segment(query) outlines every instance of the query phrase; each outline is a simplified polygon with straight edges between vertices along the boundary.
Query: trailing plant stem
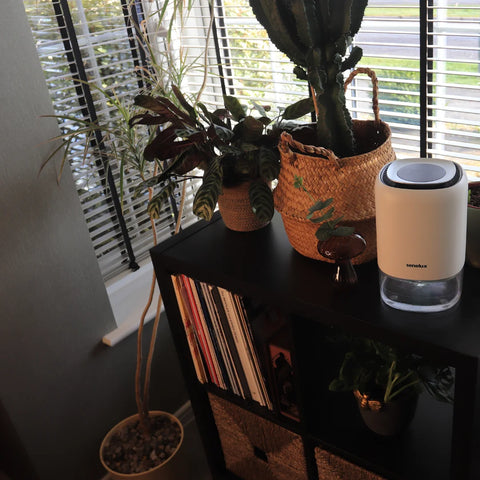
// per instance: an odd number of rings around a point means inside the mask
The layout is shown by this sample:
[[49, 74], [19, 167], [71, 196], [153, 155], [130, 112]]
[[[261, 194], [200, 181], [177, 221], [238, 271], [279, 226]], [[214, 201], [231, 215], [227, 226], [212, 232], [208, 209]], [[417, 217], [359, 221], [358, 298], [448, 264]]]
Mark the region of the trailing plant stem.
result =
[[390, 367], [389, 371], [388, 382], [385, 389], [384, 399], [383, 399], [385, 403], [391, 401], [396, 397], [409, 388], [414, 386], [419, 383], [420, 379], [418, 377], [408, 383], [405, 384], [400, 387], [399, 385], [407, 381], [410, 377], [415, 376], [413, 371], [409, 371], [406, 375], [402, 377], [399, 373], [393, 374], [396, 367], [396, 361], [393, 361]]

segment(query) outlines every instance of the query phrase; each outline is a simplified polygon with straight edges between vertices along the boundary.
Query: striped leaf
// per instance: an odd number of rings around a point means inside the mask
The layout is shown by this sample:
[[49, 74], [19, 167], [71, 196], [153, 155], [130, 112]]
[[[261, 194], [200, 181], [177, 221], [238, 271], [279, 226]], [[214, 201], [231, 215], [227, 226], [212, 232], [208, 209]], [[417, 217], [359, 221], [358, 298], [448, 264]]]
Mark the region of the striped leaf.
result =
[[270, 187], [264, 181], [255, 181], [250, 184], [249, 193], [250, 204], [254, 213], [259, 220], [263, 222], [267, 222], [270, 221], [274, 213], [274, 208], [273, 195]]
[[163, 187], [157, 194], [153, 196], [148, 205], [147, 210], [150, 217], [154, 219], [158, 219], [163, 205], [170, 197], [173, 193], [176, 186], [176, 182], [170, 182]]
[[207, 169], [204, 174], [203, 181], [196, 194], [193, 204], [193, 213], [203, 219], [209, 221], [212, 217], [220, 194], [222, 190], [222, 170], [218, 162], [218, 158], [214, 158]]
[[258, 153], [259, 176], [265, 181], [268, 182], [273, 180], [277, 178], [279, 173], [280, 168], [280, 164], [278, 156], [271, 150], [266, 148], [261, 147]]

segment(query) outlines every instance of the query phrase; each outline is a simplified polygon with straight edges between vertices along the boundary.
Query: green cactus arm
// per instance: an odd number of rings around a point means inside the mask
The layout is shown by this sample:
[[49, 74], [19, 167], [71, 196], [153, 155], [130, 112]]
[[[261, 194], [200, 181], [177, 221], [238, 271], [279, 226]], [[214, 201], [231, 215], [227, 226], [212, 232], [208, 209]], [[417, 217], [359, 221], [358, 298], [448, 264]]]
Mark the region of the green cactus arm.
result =
[[341, 67], [341, 71], [343, 72], [349, 69], [353, 69], [363, 56], [363, 51], [361, 47], [356, 46], [352, 48], [352, 49], [349, 56], [343, 61]]
[[284, 18], [288, 18], [292, 15], [286, 8], [285, 3], [274, 0], [248, 0], [257, 19], [263, 26], [266, 30], [270, 39], [278, 49], [286, 55], [294, 63], [305, 67], [305, 56], [306, 52], [300, 47], [301, 43], [296, 32], [294, 23], [290, 25], [285, 24]]
[[316, 6], [317, 15], [321, 18], [321, 23], [328, 28], [328, 24], [330, 16], [330, 5], [329, 0], [314, 0], [314, 2]]
[[351, 16], [352, 0], [330, 0], [330, 7], [329, 30], [331, 40], [336, 40], [340, 37], [349, 33], [351, 25]]
[[364, 15], [365, 10], [368, 4], [368, 0], [353, 0], [351, 11], [351, 20], [350, 31], [349, 33], [352, 37], [357, 34], [361, 26]]
[[345, 156], [350, 156], [354, 151], [354, 139], [352, 129], [352, 120], [346, 105], [343, 74], [339, 73], [337, 76], [335, 85], [332, 90], [333, 95], [336, 97], [335, 105], [336, 109], [335, 111], [336, 137], [336, 141], [337, 147], [333, 149], [338, 155]]
[[295, 23], [298, 36], [306, 47], [311, 48], [322, 44], [323, 40], [323, 26], [318, 24], [317, 19], [314, 2], [302, 0], [291, 0], [291, 10]]

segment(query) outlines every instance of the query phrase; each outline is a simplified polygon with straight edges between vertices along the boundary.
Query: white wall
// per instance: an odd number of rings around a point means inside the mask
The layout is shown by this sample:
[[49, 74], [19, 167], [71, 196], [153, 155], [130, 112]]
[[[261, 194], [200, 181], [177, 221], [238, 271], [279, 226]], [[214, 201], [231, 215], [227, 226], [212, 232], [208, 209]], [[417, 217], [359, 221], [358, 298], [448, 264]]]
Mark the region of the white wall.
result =
[[[48, 165], [40, 175], [40, 166], [52, 147], [46, 140], [57, 134], [56, 121], [39, 117], [52, 112], [51, 103], [34, 47], [22, 2], [15, 0], [0, 0], [0, 109], [0, 402], [0, 445], [11, 445], [12, 449], [8, 456], [0, 452], [0, 465], [16, 480], [22, 478], [34, 479], [31, 473], [26, 476], [20, 472], [26, 464], [20, 455], [25, 454], [39, 480], [93, 480], [103, 475], [96, 455], [102, 436], [114, 423], [134, 411], [133, 380], [135, 341], [133, 337], [112, 349], [101, 344], [101, 337], [116, 326], [70, 175], [65, 173], [59, 186], [54, 165]], [[175, 360], [166, 362], [160, 357], [157, 363], [168, 363], [168, 373], [154, 374], [152, 398], [154, 406], [174, 410], [187, 399]], [[164, 355], [172, 355], [172, 346], [165, 326], [159, 351]], [[169, 389], [161, 389], [163, 382], [169, 382]]]

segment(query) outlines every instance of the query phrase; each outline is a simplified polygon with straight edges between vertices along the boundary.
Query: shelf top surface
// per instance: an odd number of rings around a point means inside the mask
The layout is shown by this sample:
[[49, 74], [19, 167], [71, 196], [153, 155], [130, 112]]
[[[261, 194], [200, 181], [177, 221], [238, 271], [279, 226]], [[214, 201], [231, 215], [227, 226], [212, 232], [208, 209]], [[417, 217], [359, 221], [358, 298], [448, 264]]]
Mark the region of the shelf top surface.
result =
[[429, 354], [442, 359], [449, 358], [454, 366], [467, 357], [480, 358], [480, 270], [465, 266], [462, 298], [456, 306], [445, 312], [424, 314], [399, 311], [387, 306], [380, 300], [377, 262], [373, 261], [355, 267], [358, 275], [358, 284], [348, 289], [339, 289], [333, 284], [334, 265], [306, 258], [295, 251], [291, 246], [286, 235], [281, 217], [276, 213], [270, 225], [254, 232], [235, 232], [226, 228], [218, 213], [210, 223], [200, 222], [151, 250], [152, 258], [158, 274], [158, 267], [169, 273], [183, 273], [203, 281], [223, 286], [241, 295], [254, 296], [260, 301], [283, 308], [288, 312], [346, 328], [353, 333], [375, 337], [388, 343], [405, 345], [421, 354]]

